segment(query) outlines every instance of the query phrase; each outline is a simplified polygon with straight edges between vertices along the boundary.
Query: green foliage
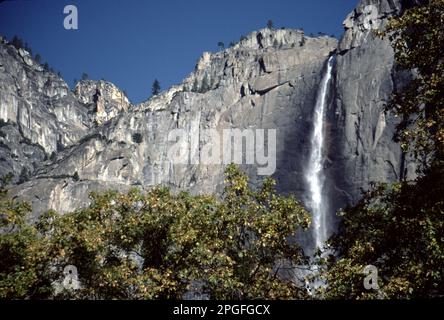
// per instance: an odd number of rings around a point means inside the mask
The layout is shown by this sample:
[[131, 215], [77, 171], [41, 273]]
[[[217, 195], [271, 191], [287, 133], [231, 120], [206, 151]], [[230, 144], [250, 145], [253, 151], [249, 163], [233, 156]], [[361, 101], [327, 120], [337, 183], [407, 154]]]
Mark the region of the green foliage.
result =
[[207, 75], [205, 75], [202, 79], [200, 83], [199, 82], [197, 78], [195, 78], [192, 86], [191, 89], [192, 92], [203, 93], [205, 93], [211, 90], [212, 85]]
[[0, 200], [3, 200], [7, 193], [7, 186], [10, 182], [13, 176], [11, 173], [8, 174], [2, 177], [0, 177]]
[[444, 25], [443, 21], [444, 11], [444, 0], [430, 0], [428, 4], [410, 9], [404, 15], [391, 19], [387, 29], [380, 34], [384, 36], [388, 35], [394, 48], [396, 61], [400, 69], [409, 70], [414, 70], [414, 78], [408, 85], [395, 92], [391, 103], [387, 106], [388, 110], [394, 110], [401, 120], [398, 129], [397, 137], [401, 142], [404, 149], [413, 151], [416, 156], [420, 158], [431, 155], [442, 158], [444, 151], [444, 61]]
[[47, 252], [47, 242], [45, 238], [40, 236], [35, 226], [28, 224], [26, 220], [27, 215], [31, 212], [30, 206], [26, 203], [18, 203], [7, 198], [7, 192], [6, 187], [13, 175], [8, 175], [1, 179], [0, 186], [0, 294], [0, 298], [5, 299], [40, 298], [48, 297], [50, 291], [49, 274], [51, 270], [45, 267], [49, 266], [49, 262]]
[[[181, 298], [195, 283], [202, 283], [202, 293], [208, 294], [213, 299], [300, 298], [305, 296], [305, 290], [298, 287], [291, 280], [282, 278], [281, 262], [286, 261], [286, 267], [296, 266], [306, 262], [300, 247], [287, 241], [297, 227], [308, 228], [309, 215], [294, 198], [276, 195], [273, 180], [267, 179], [258, 191], [249, 189], [247, 177], [233, 166], [229, 166], [226, 171], [226, 185], [221, 199], [205, 195], [193, 196], [185, 192], [173, 194], [166, 188], [155, 188], [144, 194], [134, 189], [125, 195], [110, 191], [103, 194], [91, 194], [92, 204], [86, 209], [62, 215], [51, 212], [44, 214], [35, 225], [26, 224], [25, 219], [30, 210], [29, 205], [10, 202], [1, 205], [2, 229], [8, 231], [0, 233], [1, 253], [0, 298], [28, 298], [41, 297], [137, 299]], [[66, 265], [77, 266], [81, 288], [73, 291], [65, 291], [56, 296], [49, 283], [63, 279], [62, 272]]]
[[[358, 204], [343, 211], [340, 215], [342, 219], [341, 232], [330, 240], [331, 246], [338, 249], [339, 258], [330, 257], [327, 266], [326, 278], [328, 283], [325, 294], [330, 298], [421, 298], [435, 297], [444, 295], [444, 184], [444, 166], [433, 166], [427, 174], [419, 178], [413, 183], [405, 182], [397, 183], [391, 186], [381, 185], [368, 192]], [[363, 285], [363, 270], [366, 265], [373, 265], [378, 267], [380, 291], [366, 290]]]

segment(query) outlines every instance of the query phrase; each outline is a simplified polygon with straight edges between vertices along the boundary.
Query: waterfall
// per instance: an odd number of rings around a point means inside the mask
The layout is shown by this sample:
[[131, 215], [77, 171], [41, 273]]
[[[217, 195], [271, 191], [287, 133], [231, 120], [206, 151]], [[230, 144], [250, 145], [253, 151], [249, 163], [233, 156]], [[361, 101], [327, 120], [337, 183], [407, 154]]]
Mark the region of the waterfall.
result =
[[324, 121], [329, 85], [332, 75], [333, 61], [335, 57], [331, 56], [328, 61], [327, 67], [318, 90], [314, 112], [314, 126], [310, 141], [310, 153], [307, 168], [306, 176], [305, 176], [308, 187], [308, 206], [312, 213], [312, 225], [313, 239], [315, 247], [321, 248], [328, 238], [327, 202], [325, 198], [324, 191], [325, 174], [323, 168], [324, 160], [323, 156], [324, 138]]

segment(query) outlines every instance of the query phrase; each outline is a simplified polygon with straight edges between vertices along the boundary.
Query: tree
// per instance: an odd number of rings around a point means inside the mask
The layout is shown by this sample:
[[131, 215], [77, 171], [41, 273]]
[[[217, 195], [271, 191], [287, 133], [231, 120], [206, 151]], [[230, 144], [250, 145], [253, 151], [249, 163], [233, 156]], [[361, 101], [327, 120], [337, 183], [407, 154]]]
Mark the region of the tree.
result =
[[[134, 189], [124, 195], [111, 191], [101, 194], [91, 193], [92, 203], [88, 208], [61, 215], [51, 211], [43, 214], [36, 225], [30, 225], [25, 222], [26, 214], [30, 212], [30, 206], [19, 207], [15, 202], [12, 210], [7, 210], [2, 227], [10, 232], [0, 233], [2, 263], [0, 267], [0, 298], [33, 298], [38, 297], [112, 299], [144, 299], [181, 298], [199, 284], [198, 292], [212, 299], [253, 299], [306, 298], [305, 289], [298, 286], [292, 274], [287, 273], [286, 269], [307, 263], [300, 247], [287, 241], [297, 227], [307, 228], [310, 216], [294, 198], [276, 195], [273, 179], [266, 179], [261, 188], [255, 191], [249, 188], [247, 176], [231, 165], [227, 168], [224, 192], [222, 198], [206, 195], [194, 196], [186, 192], [174, 194], [164, 187], [156, 187], [145, 193]], [[63, 269], [68, 265], [76, 266], [81, 286], [78, 290], [55, 292], [51, 284], [63, 280]]]
[[220, 50], [224, 50], [225, 46], [224, 42], [218, 42], [218, 46]]
[[[443, 297], [444, 291], [444, 272], [442, 267], [444, 263], [444, 188], [442, 182], [444, 178], [443, 166], [431, 168], [429, 173], [417, 179], [414, 183], [408, 182], [395, 183], [391, 186], [381, 185], [368, 192], [358, 204], [343, 211], [340, 215], [342, 220], [340, 232], [329, 241], [339, 257], [330, 256], [326, 263], [327, 269], [325, 277], [328, 284], [323, 294], [328, 298], [357, 299], [370, 298], [394, 298], [398, 299]], [[366, 290], [363, 285], [364, 276], [363, 271], [368, 264], [377, 267], [379, 277], [378, 282], [379, 290]]]
[[28, 52], [32, 57], [32, 50], [28, 43], [25, 43], [24, 48], [27, 52], [28, 50]]
[[199, 86], [198, 79], [196, 78], [194, 78], [193, 84], [191, 88], [191, 91], [194, 92], [199, 92]]
[[89, 79], [89, 75], [88, 74], [84, 72], [85, 73], [82, 73], [81, 79], [84, 81]]
[[[332, 237], [330, 244], [335, 254], [324, 260], [326, 269], [323, 274], [328, 284], [322, 294], [329, 298], [432, 298], [444, 296], [444, 186], [443, 135], [444, 61], [442, 57], [444, 34], [441, 18], [444, 14], [444, 0], [431, 0], [427, 4], [409, 9], [401, 16], [391, 19], [385, 31], [379, 34], [383, 36], [389, 36], [394, 49], [396, 62], [401, 70], [408, 71], [415, 70], [409, 83], [396, 91], [387, 106], [387, 110], [395, 111], [400, 117], [396, 138], [400, 140], [405, 151], [410, 151], [419, 159], [426, 159], [415, 181], [403, 181], [390, 185], [379, 185], [370, 190], [359, 203], [346, 209], [340, 214], [342, 221], [338, 234]], [[375, 265], [379, 271], [378, 290], [365, 290], [363, 283], [363, 270], [366, 265]]]
[[0, 201], [2, 201], [4, 200], [6, 195], [7, 195], [7, 187], [11, 180], [13, 176], [12, 174], [7, 174], [7, 175], [0, 177]]
[[51, 289], [49, 278], [51, 270], [47, 268], [49, 265], [49, 256], [46, 245], [48, 245], [44, 238], [40, 236], [36, 227], [27, 223], [27, 218], [31, 211], [31, 207], [26, 203], [13, 201], [7, 197], [7, 186], [13, 175], [8, 175], [0, 180], [0, 262], [0, 299], [47, 298]]
[[41, 60], [41, 58], [40, 54], [36, 54], [34, 60], [38, 63], [40, 64]]
[[269, 29], [273, 29], [274, 25], [273, 21], [272, 20], [268, 20], [267, 23], [267, 28]]
[[15, 34], [13, 38], [11, 41], [11, 43], [17, 50], [22, 48], [24, 47], [23, 42], [24, 41], [17, 36]]
[[211, 89], [211, 85], [207, 75], [206, 73], [202, 80], [202, 82], [199, 89], [199, 93], [203, 93], [207, 92]]
[[444, 0], [431, 0], [428, 4], [410, 9], [402, 16], [391, 20], [386, 30], [380, 34], [389, 37], [395, 52], [396, 61], [400, 69], [407, 70], [415, 70], [415, 75], [407, 86], [395, 91], [392, 99], [386, 108], [395, 112], [401, 119], [398, 129], [397, 139], [401, 141], [404, 150], [412, 150], [417, 157], [435, 156], [442, 159], [444, 151], [444, 63], [443, 55], [444, 49], [444, 26], [442, 22], [442, 17], [444, 10]]
[[156, 78], [153, 82], [152, 87], [152, 96], [155, 96], [159, 94], [161, 89], [160, 83]]

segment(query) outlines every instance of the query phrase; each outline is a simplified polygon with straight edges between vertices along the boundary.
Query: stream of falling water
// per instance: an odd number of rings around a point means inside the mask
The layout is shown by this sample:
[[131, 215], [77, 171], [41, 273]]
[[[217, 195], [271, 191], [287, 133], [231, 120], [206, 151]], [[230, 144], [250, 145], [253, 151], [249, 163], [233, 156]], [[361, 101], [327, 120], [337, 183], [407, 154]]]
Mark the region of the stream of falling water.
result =
[[321, 248], [328, 238], [328, 232], [327, 205], [323, 190], [325, 179], [325, 174], [323, 168], [324, 160], [323, 156], [324, 138], [324, 122], [329, 84], [332, 77], [332, 72], [334, 60], [334, 56], [331, 56], [328, 61], [327, 67], [318, 90], [314, 112], [314, 127], [310, 142], [310, 152], [306, 175], [305, 177], [308, 185], [309, 197], [309, 201], [308, 205], [312, 213], [312, 227], [314, 244], [315, 248]]

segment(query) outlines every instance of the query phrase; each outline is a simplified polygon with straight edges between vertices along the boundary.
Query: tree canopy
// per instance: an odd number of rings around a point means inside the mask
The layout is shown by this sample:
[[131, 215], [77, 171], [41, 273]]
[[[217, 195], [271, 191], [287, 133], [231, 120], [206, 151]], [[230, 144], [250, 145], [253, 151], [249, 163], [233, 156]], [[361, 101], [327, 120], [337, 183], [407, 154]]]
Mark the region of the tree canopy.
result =
[[393, 97], [386, 109], [395, 111], [401, 120], [398, 126], [398, 137], [401, 141], [404, 149], [412, 151], [418, 157], [431, 156], [442, 159], [444, 148], [444, 32], [444, 0], [430, 0], [427, 4], [410, 9], [402, 16], [391, 19], [388, 26], [381, 35], [390, 37], [395, 53], [395, 58], [399, 69], [413, 72], [412, 79], [408, 84], [395, 90]]
[[[259, 190], [254, 191], [249, 188], [247, 177], [232, 165], [226, 169], [226, 185], [221, 199], [206, 195], [193, 196], [186, 192], [174, 194], [167, 188], [159, 187], [143, 193], [135, 189], [125, 194], [110, 191], [103, 194], [91, 194], [92, 203], [88, 208], [62, 215], [50, 211], [41, 216], [36, 224], [26, 222], [31, 211], [29, 205], [8, 200], [1, 203], [0, 266], [0, 298], [93, 298], [142, 299], [181, 298], [187, 293], [196, 291], [213, 299], [294, 298], [304, 297], [306, 293], [288, 274], [288, 270], [306, 262], [300, 246], [287, 240], [297, 227], [307, 228], [310, 220], [309, 215], [294, 198], [276, 195], [273, 180], [267, 179]], [[56, 291], [55, 283], [62, 283], [64, 278], [63, 269], [71, 265], [76, 267], [80, 286], [77, 290]]]

